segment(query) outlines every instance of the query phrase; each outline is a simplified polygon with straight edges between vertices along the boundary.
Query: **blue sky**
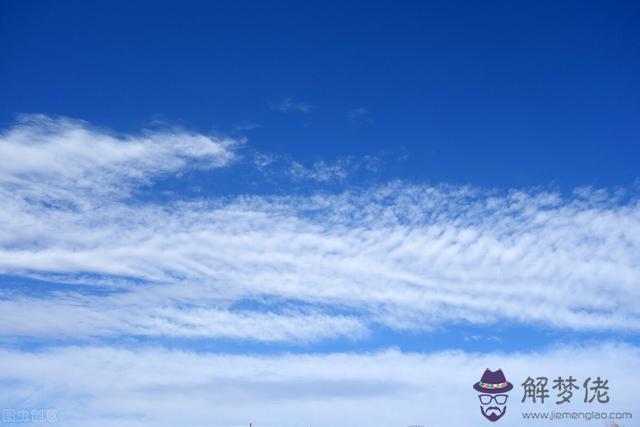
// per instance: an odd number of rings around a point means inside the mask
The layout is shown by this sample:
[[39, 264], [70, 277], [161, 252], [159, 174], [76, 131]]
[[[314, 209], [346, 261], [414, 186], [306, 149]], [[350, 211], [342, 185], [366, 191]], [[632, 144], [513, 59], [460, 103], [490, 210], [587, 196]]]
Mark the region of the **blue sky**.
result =
[[[465, 426], [479, 419], [471, 386], [486, 367], [503, 368], [516, 385], [529, 375], [610, 377], [616, 410], [640, 410], [632, 392], [640, 371], [640, 208], [638, 170], [640, 126], [640, 7], [635, 2], [278, 2], [0, 2], [0, 368], [0, 408], [55, 408], [62, 426], [126, 425], [257, 426], [352, 425], [358, 420], [373, 426], [424, 424]], [[445, 384], [437, 397], [429, 387], [432, 383]], [[514, 415], [501, 424], [516, 426], [522, 422]]]
[[[412, 179], [496, 187], [554, 185], [564, 190], [583, 185], [628, 186], [637, 178], [639, 91], [638, 22], [640, 9], [635, 2], [487, 2], [475, 5], [468, 2], [371, 2], [367, 3], [283, 2], [274, 5], [239, 2], [193, 2], [183, 8], [167, 2], [48, 2], [2, 2], [2, 92], [1, 121], [9, 125], [17, 112], [65, 115], [123, 131], [136, 130], [159, 118], [205, 132], [228, 133], [242, 125], [261, 125], [246, 132], [256, 150], [290, 155], [301, 161], [342, 156], [362, 156], [389, 152], [395, 156], [408, 155], [402, 165], [385, 171], [388, 175]], [[289, 98], [312, 108], [307, 114], [295, 110], [279, 115], [268, 107]], [[366, 117], [349, 120], [349, 112], [366, 110]]]

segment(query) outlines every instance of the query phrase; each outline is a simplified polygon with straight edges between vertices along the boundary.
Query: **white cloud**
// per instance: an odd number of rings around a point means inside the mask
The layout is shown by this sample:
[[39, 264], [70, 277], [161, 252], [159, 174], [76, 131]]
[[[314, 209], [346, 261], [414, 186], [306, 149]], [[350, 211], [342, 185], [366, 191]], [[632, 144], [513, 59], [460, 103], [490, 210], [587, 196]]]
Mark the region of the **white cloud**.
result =
[[325, 183], [338, 181], [343, 181], [349, 176], [349, 169], [352, 163], [349, 158], [342, 158], [333, 163], [327, 163], [321, 160], [314, 162], [312, 166], [306, 167], [298, 162], [293, 161], [289, 170], [290, 176], [295, 180], [299, 181], [308, 180]]
[[[518, 354], [489, 353], [481, 354], [450, 351], [429, 354], [403, 353], [393, 349], [375, 353], [335, 354], [229, 355], [147, 348], [133, 350], [104, 347], [67, 347], [34, 352], [0, 351], [3, 368], [0, 372], [0, 381], [11, 386], [0, 387], [0, 406], [7, 408], [55, 407], [60, 425], [90, 427], [116, 424], [120, 426], [245, 426], [252, 422], [258, 427], [337, 426], [367, 425], [371, 427], [421, 425], [430, 426], [466, 426], [487, 423], [480, 415], [477, 393], [471, 388], [486, 368], [503, 369], [507, 378], [515, 386], [509, 397], [507, 414], [499, 423], [505, 426], [523, 426], [521, 411], [581, 410], [634, 412], [636, 416], [640, 410], [635, 390], [640, 379], [640, 349], [631, 346], [605, 344], [588, 346], [565, 346], [542, 351]], [[582, 404], [584, 390], [577, 390], [568, 406], [555, 405], [556, 390], [551, 389], [551, 379], [572, 375], [581, 384], [586, 378], [600, 376], [609, 381], [609, 404]], [[522, 403], [522, 382], [528, 377], [544, 376], [549, 378], [550, 397], [544, 404]]]
[[368, 110], [362, 107], [358, 107], [350, 110], [346, 113], [349, 120], [355, 123], [372, 123], [373, 121]]
[[[494, 322], [580, 330], [639, 331], [640, 202], [635, 195], [580, 188], [571, 196], [537, 190], [492, 191], [460, 186], [424, 186], [398, 182], [334, 194], [319, 192], [296, 196], [242, 196], [161, 203], [137, 199], [135, 189], [188, 169], [221, 167], [233, 162], [235, 142], [177, 130], [118, 136], [77, 121], [36, 116], [0, 135], [0, 274], [15, 275], [16, 288], [5, 282], [0, 290], [0, 332], [5, 343], [37, 342], [44, 347], [37, 351], [0, 350], [0, 408], [57, 408], [60, 426], [237, 426], [368, 425], [372, 427], [409, 424], [467, 426], [483, 422], [472, 385], [486, 368], [502, 368], [517, 388], [526, 376], [603, 376], [610, 380], [611, 402], [605, 410], [639, 411], [635, 390], [640, 370], [640, 349], [616, 343], [553, 347], [539, 352], [478, 354], [450, 351], [426, 354], [405, 353], [392, 349], [373, 353], [237, 355], [190, 351], [192, 340], [173, 349], [140, 346], [139, 337], [190, 339], [220, 338], [266, 342], [304, 343], [337, 338], [364, 339], [379, 325], [399, 331], [421, 331], [450, 322], [484, 324], [483, 332], [469, 340], [490, 340], [497, 349], [510, 347], [509, 341], [490, 332]], [[503, 426], [522, 426], [520, 411], [557, 410], [557, 406], [522, 405], [517, 390], [511, 398]], [[299, 179], [340, 180], [341, 169], [326, 163], [298, 169]], [[29, 277], [61, 283], [59, 287], [22, 286]], [[59, 340], [92, 346], [46, 347]], [[577, 403], [571, 410], [601, 410]], [[274, 158], [255, 159], [268, 167]]]
[[40, 115], [23, 116], [21, 122], [0, 136], [0, 157], [2, 161], [0, 172], [0, 185], [5, 197], [12, 195], [29, 200], [68, 201], [78, 201], [91, 195], [103, 197], [113, 194], [124, 195], [132, 188], [149, 182], [152, 178], [192, 168], [211, 168], [223, 166], [232, 161], [235, 156], [231, 148], [239, 142], [228, 139], [218, 139], [181, 130], [145, 131], [138, 135], [117, 135], [98, 129], [92, 128], [85, 122], [63, 118], [55, 119]]
[[[180, 133], [114, 136], [68, 120], [56, 121], [39, 117], [8, 132], [0, 139], [0, 149], [12, 162], [0, 171], [0, 273], [88, 284], [107, 290], [102, 293], [86, 293], [80, 285], [53, 293], [27, 296], [18, 290], [5, 294], [0, 319], [3, 335], [68, 336], [78, 324], [85, 335], [131, 334], [238, 338], [265, 341], [310, 341], [341, 336], [364, 337], [373, 324], [400, 330], [424, 330], [452, 321], [491, 325], [494, 321], [578, 330], [639, 331], [640, 204], [637, 198], [582, 188], [569, 198], [545, 191], [517, 190], [506, 193], [454, 186], [420, 186], [400, 182], [336, 194], [317, 193], [301, 196], [245, 196], [159, 204], [127, 198], [131, 190], [159, 175], [178, 172], [189, 167], [226, 165], [233, 157], [231, 141]], [[266, 301], [257, 309], [236, 309], [234, 304], [256, 299]], [[111, 294], [116, 280], [118, 294]]]
[[276, 111], [285, 112], [283, 113], [292, 112], [309, 113], [312, 109], [311, 105], [304, 102], [298, 101], [291, 98], [286, 98], [278, 103], [271, 106], [272, 109]]
[[253, 164], [257, 169], [262, 171], [273, 164], [278, 161], [278, 156], [272, 154], [268, 154], [257, 152], [253, 153]]
[[[637, 330], [639, 212], [637, 201], [621, 205], [609, 200], [597, 202], [584, 198], [560, 199], [557, 195], [515, 193], [501, 197], [462, 188], [424, 188], [398, 184], [357, 193], [303, 197], [242, 197], [227, 203], [212, 201], [128, 207], [116, 203], [88, 216], [85, 212], [50, 210], [25, 211], [13, 206], [13, 214], [4, 216], [0, 268], [4, 273], [27, 274], [31, 271], [65, 274], [88, 273], [129, 277], [158, 284], [136, 296], [141, 299], [157, 293], [164, 303], [175, 304], [200, 299], [202, 305], [219, 299], [238, 300], [262, 296], [281, 298], [312, 304], [326, 304], [357, 312], [365, 322], [381, 323], [397, 329], [424, 329], [452, 319], [484, 324], [499, 320], [581, 330]], [[127, 289], [132, 293], [138, 285], [132, 284]]]
[[133, 291], [124, 295], [115, 295], [99, 297], [74, 294], [60, 294], [50, 298], [18, 298], [0, 301], [0, 335], [63, 339], [110, 338], [124, 336], [143, 336], [189, 338], [220, 338], [269, 342], [298, 342], [303, 343], [340, 337], [361, 338], [367, 334], [367, 326], [354, 316], [328, 315], [311, 310], [285, 310], [281, 312], [231, 309], [228, 303], [203, 296], [196, 305], [185, 306], [185, 297], [178, 302], [160, 298], [156, 293], [166, 293], [166, 289], [161, 290], [145, 288], [146, 292]]
[[260, 124], [244, 121], [233, 126], [232, 131], [235, 133], [245, 133], [262, 127], [262, 125]]

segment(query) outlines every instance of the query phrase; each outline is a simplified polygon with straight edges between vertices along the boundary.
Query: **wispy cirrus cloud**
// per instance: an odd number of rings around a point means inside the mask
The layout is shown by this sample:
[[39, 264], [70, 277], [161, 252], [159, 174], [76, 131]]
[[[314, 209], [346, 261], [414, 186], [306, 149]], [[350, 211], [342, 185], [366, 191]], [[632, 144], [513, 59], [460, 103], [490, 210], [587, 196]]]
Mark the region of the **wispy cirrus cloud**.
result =
[[312, 165], [306, 166], [298, 162], [294, 161], [291, 164], [289, 171], [290, 176], [295, 180], [299, 181], [308, 180], [325, 183], [328, 182], [344, 181], [348, 177], [352, 164], [351, 158], [342, 158], [332, 163], [328, 163], [322, 160], [316, 161]]
[[32, 298], [20, 296], [0, 301], [0, 309], [3, 313], [0, 319], [1, 337], [28, 337], [42, 340], [75, 341], [96, 338], [140, 337], [204, 339], [225, 339], [264, 342], [305, 343], [344, 337], [355, 339], [365, 337], [368, 332], [366, 324], [354, 316], [330, 315], [311, 309], [284, 308], [277, 311], [268, 308], [263, 311], [234, 308], [228, 300], [221, 299], [220, 295], [207, 297], [205, 292], [200, 291], [190, 292], [185, 286], [177, 287], [166, 285], [161, 288], [132, 289], [125, 294], [117, 293], [106, 296], [88, 295], [76, 292], [61, 292], [48, 297]]
[[[496, 322], [574, 330], [639, 331], [640, 205], [637, 196], [583, 188], [568, 196], [537, 190], [496, 191], [447, 185], [427, 186], [398, 182], [335, 193], [278, 196], [256, 195], [161, 202], [136, 200], [132, 190], [161, 176], [195, 167], [221, 167], [232, 162], [234, 141], [178, 132], [115, 136], [75, 121], [37, 117], [5, 132], [0, 140], [0, 152], [13, 163], [3, 167], [0, 188], [0, 274], [74, 283], [57, 291], [32, 295], [16, 289], [2, 295], [1, 333], [6, 336], [67, 336], [80, 324], [83, 336], [142, 335], [223, 338], [263, 341], [306, 342], [338, 337], [362, 338], [378, 325], [398, 331], [421, 331], [451, 322], [490, 325]], [[246, 301], [263, 301], [258, 308], [242, 306]], [[108, 283], [118, 279], [117, 295]]]
[[271, 105], [271, 109], [281, 112], [286, 113], [290, 112], [309, 113], [313, 109], [312, 105], [305, 102], [299, 101], [292, 98], [286, 98], [281, 101], [277, 103]]
[[253, 165], [268, 177], [279, 177], [295, 183], [344, 184], [355, 181], [363, 176], [372, 175], [378, 172], [381, 165], [387, 161], [388, 154], [372, 155], [363, 156], [359, 158], [352, 156], [341, 156], [332, 160], [326, 159], [318, 159], [308, 162], [297, 161], [287, 156], [254, 152], [253, 157]]
[[232, 132], [236, 134], [243, 134], [250, 131], [261, 128], [262, 126], [263, 125], [247, 121], [243, 121], [239, 123], [238, 123], [232, 127]]
[[101, 129], [93, 128], [86, 122], [64, 118], [56, 119], [41, 115], [26, 115], [18, 123], [0, 136], [0, 157], [2, 161], [0, 172], [0, 190], [24, 200], [49, 200], [81, 201], [93, 195], [104, 197], [111, 195], [126, 196], [130, 189], [149, 183], [151, 179], [164, 175], [195, 168], [213, 168], [225, 166], [235, 159], [234, 149], [241, 141], [215, 138], [178, 129], [158, 131], [145, 131], [135, 135], [117, 135]]
[[[228, 425], [297, 426], [313, 421], [323, 425], [473, 425], [481, 418], [472, 385], [487, 367], [504, 369], [515, 386], [530, 375], [587, 377], [601, 375], [611, 382], [612, 410], [638, 411], [634, 390], [640, 365], [638, 347], [617, 343], [567, 345], [522, 353], [445, 351], [430, 353], [404, 353], [398, 350], [314, 354], [297, 345], [337, 339], [366, 340], [382, 329], [409, 334], [449, 325], [484, 325], [483, 334], [468, 339], [494, 342], [496, 347], [508, 349], [510, 344], [491, 332], [491, 326], [502, 323], [562, 331], [614, 331], [635, 336], [639, 329], [640, 201], [635, 193], [584, 188], [567, 195], [536, 189], [491, 190], [465, 186], [427, 186], [398, 181], [366, 187], [279, 195], [262, 194], [161, 200], [139, 197], [139, 189], [188, 170], [227, 167], [239, 158], [234, 148], [243, 142], [173, 129], [119, 135], [73, 120], [34, 116], [26, 118], [0, 136], [0, 314], [0, 335], [7, 348], [0, 350], [0, 408], [56, 408], [58, 421], [66, 426]], [[290, 175], [293, 161], [266, 154], [253, 158], [253, 168], [279, 168], [294, 181], [340, 182], [353, 163], [318, 163], [297, 167], [297, 176]], [[277, 343], [293, 353], [261, 355], [228, 354], [221, 342]], [[502, 425], [521, 426], [518, 411], [544, 409], [521, 403], [516, 395]], [[571, 410], [595, 410], [578, 402]], [[211, 352], [193, 350], [204, 341]], [[39, 344], [35, 351], [20, 343]]]
[[347, 118], [353, 123], [373, 123], [373, 119], [371, 117], [370, 113], [368, 109], [361, 107], [351, 109], [347, 113]]

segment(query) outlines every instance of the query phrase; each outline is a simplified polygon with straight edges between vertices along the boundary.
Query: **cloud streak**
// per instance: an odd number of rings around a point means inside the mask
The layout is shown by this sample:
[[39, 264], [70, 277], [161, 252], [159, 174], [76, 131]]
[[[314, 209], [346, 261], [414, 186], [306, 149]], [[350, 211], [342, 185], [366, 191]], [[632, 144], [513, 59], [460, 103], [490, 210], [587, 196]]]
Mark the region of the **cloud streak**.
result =
[[93, 196], [127, 195], [131, 189], [148, 183], [154, 178], [194, 168], [208, 169], [227, 165], [235, 159], [233, 148], [240, 142], [229, 139], [218, 139], [181, 130], [145, 131], [137, 135], [118, 135], [92, 127], [85, 122], [63, 118], [55, 119], [41, 115], [22, 116], [20, 122], [0, 136], [0, 157], [2, 161], [0, 172], [0, 189], [24, 200], [76, 201]]
[[2, 168], [0, 191], [0, 274], [70, 283], [68, 287], [33, 295], [18, 289], [4, 290], [0, 322], [4, 336], [68, 336], [78, 328], [83, 336], [138, 335], [219, 338], [265, 341], [307, 342], [340, 337], [357, 339], [369, 336], [377, 325], [397, 331], [422, 331], [452, 322], [489, 325], [498, 322], [573, 330], [611, 330], [631, 332], [639, 331], [640, 204], [636, 196], [581, 188], [567, 198], [553, 192], [526, 190], [503, 192], [456, 186], [426, 186], [399, 182], [342, 192], [284, 196], [250, 195], [161, 203], [137, 200], [133, 191], [158, 177], [196, 167], [222, 167], [234, 160], [233, 141], [175, 132], [116, 137], [79, 122], [38, 117], [4, 133], [0, 141], [0, 152], [13, 163]]
[[368, 110], [362, 107], [358, 107], [350, 110], [347, 113], [347, 118], [353, 123], [373, 123], [373, 119], [372, 119]]
[[293, 161], [289, 170], [289, 175], [296, 181], [300, 181], [309, 180], [323, 183], [344, 181], [348, 176], [352, 163], [349, 158], [344, 158], [332, 163], [327, 163], [321, 160], [314, 162], [311, 166], [307, 167], [298, 162]]
[[286, 98], [278, 103], [271, 105], [271, 107], [273, 110], [285, 113], [295, 112], [304, 113], [310, 113], [313, 107], [309, 104], [289, 98]]

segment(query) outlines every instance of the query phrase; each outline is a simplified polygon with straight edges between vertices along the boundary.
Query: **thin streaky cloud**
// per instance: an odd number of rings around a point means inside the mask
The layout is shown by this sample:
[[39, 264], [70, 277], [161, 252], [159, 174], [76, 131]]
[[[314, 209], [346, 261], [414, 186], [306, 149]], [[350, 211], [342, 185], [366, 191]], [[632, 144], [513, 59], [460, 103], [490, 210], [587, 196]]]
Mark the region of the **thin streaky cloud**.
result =
[[[82, 275], [86, 284], [111, 291], [113, 281], [120, 281], [119, 295], [87, 293], [87, 286], [69, 284], [69, 291], [24, 296], [19, 288], [6, 299], [0, 317], [4, 335], [68, 336], [78, 318], [86, 335], [102, 335], [101, 330], [124, 336], [156, 333], [148, 326], [156, 321], [158, 333], [186, 337], [224, 337], [243, 340], [304, 342], [344, 337], [361, 340], [377, 325], [399, 331], [425, 331], [453, 321], [482, 326], [502, 322], [565, 330], [638, 332], [640, 289], [640, 203], [636, 196], [591, 189], [577, 189], [571, 197], [541, 190], [496, 191], [448, 185], [429, 186], [398, 182], [333, 193], [315, 192], [303, 195], [256, 195], [161, 202], [136, 200], [134, 189], [193, 167], [225, 167], [235, 158], [232, 140], [216, 140], [200, 134], [158, 133], [114, 137], [80, 122], [39, 118], [7, 131], [0, 140], [0, 151], [14, 163], [4, 168], [0, 179], [0, 273], [17, 277], [75, 281]], [[273, 302], [255, 309], [237, 310], [233, 304], [263, 298]], [[36, 306], [41, 320], [38, 325], [20, 316]], [[281, 300], [307, 309], [291, 313], [280, 306]], [[281, 334], [256, 326], [261, 322], [281, 325]], [[55, 160], [55, 166], [45, 169], [44, 163]], [[331, 173], [319, 169], [303, 174]]]
[[273, 110], [285, 113], [292, 112], [307, 113], [311, 112], [313, 107], [309, 104], [301, 101], [295, 100], [292, 98], [286, 98], [281, 101], [277, 103], [270, 105]]
[[332, 163], [328, 163], [322, 160], [317, 161], [308, 167], [296, 161], [292, 161], [289, 171], [291, 178], [297, 181], [303, 181], [307, 180], [325, 183], [332, 182], [337, 182], [344, 181], [348, 176], [353, 164], [350, 158], [341, 158]]
[[241, 122], [235, 125], [234, 125], [232, 129], [233, 133], [245, 133], [263, 127], [263, 125], [257, 123], [247, 122]]
[[373, 119], [371, 118], [370, 113], [368, 109], [361, 107], [360, 107], [349, 110], [347, 113], [347, 117], [351, 122], [356, 123], [373, 123]]
[[55, 119], [41, 115], [23, 116], [17, 125], [2, 133], [0, 137], [0, 156], [3, 160], [0, 176], [0, 190], [12, 192], [21, 199], [32, 199], [67, 202], [86, 202], [89, 197], [125, 196], [134, 187], [139, 187], [160, 176], [190, 169], [203, 169], [223, 167], [237, 159], [234, 149], [242, 140], [222, 139], [182, 130], [144, 131], [135, 135], [118, 135], [94, 128], [85, 122], [63, 118]]

